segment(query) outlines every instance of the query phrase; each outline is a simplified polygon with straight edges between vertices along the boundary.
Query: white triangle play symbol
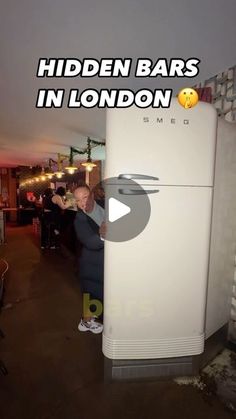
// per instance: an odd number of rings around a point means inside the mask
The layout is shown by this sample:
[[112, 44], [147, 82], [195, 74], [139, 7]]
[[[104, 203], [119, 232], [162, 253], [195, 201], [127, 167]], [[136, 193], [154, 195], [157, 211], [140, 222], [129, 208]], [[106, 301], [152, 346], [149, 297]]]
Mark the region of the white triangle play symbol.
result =
[[118, 200], [114, 198], [109, 198], [109, 222], [113, 222], [117, 220], [131, 212], [131, 211], [130, 207], [124, 204]]

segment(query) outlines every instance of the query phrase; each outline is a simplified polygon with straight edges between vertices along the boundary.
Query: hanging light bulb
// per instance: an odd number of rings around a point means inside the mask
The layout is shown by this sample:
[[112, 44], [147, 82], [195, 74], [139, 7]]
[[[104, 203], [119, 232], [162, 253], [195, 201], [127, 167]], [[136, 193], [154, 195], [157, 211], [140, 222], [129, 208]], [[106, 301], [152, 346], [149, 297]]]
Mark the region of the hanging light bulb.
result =
[[87, 143], [87, 161], [83, 163], [80, 164], [84, 167], [85, 167], [86, 171], [90, 172], [94, 169], [93, 168], [97, 166], [96, 164], [92, 162], [91, 157], [91, 140], [88, 136]]
[[59, 169], [55, 172], [54, 171], [54, 175], [59, 179], [62, 178], [65, 173], [60, 169]]
[[63, 177], [62, 176], [64, 175], [64, 172], [62, 171], [56, 171], [58, 172], [54, 172], [55, 176], [59, 179]]
[[46, 179], [45, 170], [44, 172], [44, 167], [42, 167], [41, 176], [40, 174], [40, 179], [41, 181], [45, 181]]
[[70, 161], [70, 165], [64, 168], [67, 170], [68, 174], [72, 174], [73, 175], [78, 169], [77, 167], [73, 165], [73, 161], [72, 164]]
[[58, 169], [55, 173], [54, 171], [54, 175], [59, 179], [62, 178], [62, 177], [64, 174], [63, 170], [62, 172], [62, 167], [63, 157], [59, 152], [58, 154], [58, 158], [57, 165]]
[[57, 163], [51, 158], [49, 158], [49, 167], [46, 168], [45, 176], [49, 179], [51, 180], [53, 178], [54, 174], [54, 173], [52, 169], [52, 163]]
[[80, 164], [84, 167], [85, 167], [85, 170], [89, 172], [90, 172], [94, 169], [93, 168], [97, 166], [96, 164], [91, 161], [91, 159], [87, 159], [87, 161], [83, 163]]
[[70, 153], [69, 162], [69, 166], [65, 167], [65, 169], [69, 172], [67, 173], [73, 175], [75, 172], [76, 170], [77, 172], [77, 168], [78, 167], [74, 166], [73, 161], [73, 149], [74, 148], [70, 147]]
[[72, 174], [73, 175], [77, 169], [77, 167], [75, 166], [69, 166], [64, 168], [68, 171], [68, 174]]

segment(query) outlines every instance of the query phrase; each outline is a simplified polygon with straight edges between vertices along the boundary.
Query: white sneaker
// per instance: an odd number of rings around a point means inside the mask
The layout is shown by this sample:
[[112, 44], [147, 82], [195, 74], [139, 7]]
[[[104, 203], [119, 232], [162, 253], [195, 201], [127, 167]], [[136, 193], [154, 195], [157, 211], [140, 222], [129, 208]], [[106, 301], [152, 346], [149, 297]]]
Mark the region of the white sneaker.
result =
[[103, 325], [95, 320], [93, 317], [92, 319], [88, 321], [84, 321], [82, 318], [78, 326], [78, 330], [84, 332], [89, 331], [95, 334], [98, 334], [102, 332], [103, 330]]

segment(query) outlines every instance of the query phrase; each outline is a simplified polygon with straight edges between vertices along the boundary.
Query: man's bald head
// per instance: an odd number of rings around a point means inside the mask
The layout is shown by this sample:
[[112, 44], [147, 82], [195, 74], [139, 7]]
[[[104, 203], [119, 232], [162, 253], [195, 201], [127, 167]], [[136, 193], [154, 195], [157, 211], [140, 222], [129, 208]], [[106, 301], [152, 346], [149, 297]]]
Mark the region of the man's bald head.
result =
[[76, 201], [77, 206], [84, 211], [88, 212], [93, 209], [94, 203], [94, 199], [93, 194], [90, 189], [88, 185], [84, 184], [77, 187], [74, 192], [74, 197]]

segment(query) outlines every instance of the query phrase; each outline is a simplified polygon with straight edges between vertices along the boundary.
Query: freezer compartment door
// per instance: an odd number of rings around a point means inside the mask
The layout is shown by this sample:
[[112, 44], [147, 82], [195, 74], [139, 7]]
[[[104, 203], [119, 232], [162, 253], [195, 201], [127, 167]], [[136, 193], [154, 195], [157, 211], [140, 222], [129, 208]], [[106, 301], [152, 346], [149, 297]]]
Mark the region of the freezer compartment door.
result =
[[163, 185], [200, 185], [211, 186], [213, 182], [217, 118], [216, 111], [212, 106], [206, 103], [199, 103], [193, 108], [187, 110], [183, 108], [173, 99], [171, 107], [167, 109], [141, 109], [134, 107], [126, 109], [108, 109], [107, 116], [106, 151], [105, 178], [115, 177], [121, 174], [138, 174], [149, 175], [159, 178], [159, 183]]
[[193, 355], [202, 353], [204, 345], [204, 328], [208, 264], [212, 193], [212, 189], [204, 187], [166, 187], [160, 186], [158, 194], [150, 194], [151, 214], [148, 224], [141, 234], [129, 241], [123, 242], [105, 242], [105, 275], [103, 352], [109, 359], [126, 359], [159, 358]]

